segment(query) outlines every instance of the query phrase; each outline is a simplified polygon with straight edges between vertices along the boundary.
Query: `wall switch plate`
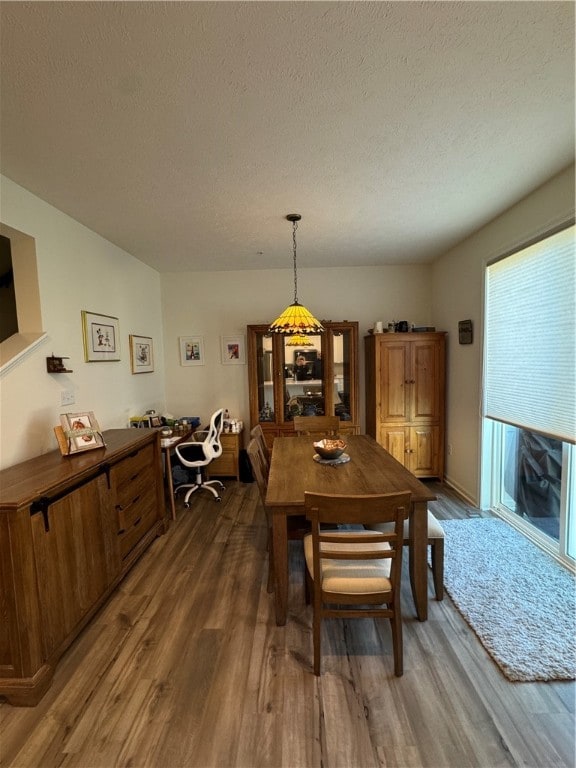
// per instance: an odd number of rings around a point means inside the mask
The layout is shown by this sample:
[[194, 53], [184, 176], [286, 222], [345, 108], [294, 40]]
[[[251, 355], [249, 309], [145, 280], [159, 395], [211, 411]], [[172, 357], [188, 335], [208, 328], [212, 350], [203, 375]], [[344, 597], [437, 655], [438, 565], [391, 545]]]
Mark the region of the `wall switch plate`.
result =
[[62, 390], [61, 393], [60, 405], [63, 406], [71, 405], [75, 403], [75, 393], [71, 390]]

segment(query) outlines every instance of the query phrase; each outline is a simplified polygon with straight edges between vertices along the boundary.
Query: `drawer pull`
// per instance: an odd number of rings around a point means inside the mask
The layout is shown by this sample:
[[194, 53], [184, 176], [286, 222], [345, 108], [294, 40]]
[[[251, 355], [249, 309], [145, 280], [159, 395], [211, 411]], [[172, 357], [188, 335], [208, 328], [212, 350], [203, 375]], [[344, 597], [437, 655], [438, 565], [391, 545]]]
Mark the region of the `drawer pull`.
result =
[[140, 499], [140, 495], [138, 495], [133, 499], [132, 504], [134, 504]]
[[116, 511], [120, 512], [124, 510], [124, 509], [123, 505], [119, 504], [118, 503], [115, 507]]
[[139, 517], [134, 521], [133, 526], [134, 527], [138, 526], [141, 522], [142, 518], [140, 517]]

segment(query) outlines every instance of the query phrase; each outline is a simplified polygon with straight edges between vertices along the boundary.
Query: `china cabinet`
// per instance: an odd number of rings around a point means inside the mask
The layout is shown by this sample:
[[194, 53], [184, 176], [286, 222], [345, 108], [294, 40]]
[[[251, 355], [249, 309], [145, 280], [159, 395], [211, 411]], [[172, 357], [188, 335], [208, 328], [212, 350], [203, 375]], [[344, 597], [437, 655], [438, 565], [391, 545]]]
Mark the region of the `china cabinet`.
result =
[[293, 419], [295, 415], [339, 415], [342, 434], [359, 432], [358, 379], [358, 322], [323, 322], [325, 333], [308, 337], [309, 345], [293, 345], [291, 337], [278, 334], [268, 334], [268, 325], [248, 325], [247, 330], [247, 346], [249, 381], [251, 428], [259, 423], [270, 446], [276, 436], [294, 434]]
[[374, 334], [365, 337], [366, 399], [366, 432], [372, 436], [395, 458], [418, 477], [443, 477], [444, 467], [445, 374], [445, 332], [430, 332], [425, 333], [395, 333]]

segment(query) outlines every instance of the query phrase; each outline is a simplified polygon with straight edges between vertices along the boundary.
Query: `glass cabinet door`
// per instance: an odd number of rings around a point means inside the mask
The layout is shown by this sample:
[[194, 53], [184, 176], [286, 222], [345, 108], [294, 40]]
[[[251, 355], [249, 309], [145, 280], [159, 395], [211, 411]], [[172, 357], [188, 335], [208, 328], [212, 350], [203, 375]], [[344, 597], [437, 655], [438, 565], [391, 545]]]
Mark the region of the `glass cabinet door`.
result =
[[[252, 367], [251, 373], [255, 381], [250, 381], [250, 386], [256, 394], [256, 413], [258, 422], [273, 422], [277, 421], [276, 414], [274, 384], [274, 375], [275, 371], [273, 349], [274, 340], [272, 334], [267, 334], [264, 328], [260, 330], [255, 329], [249, 337], [249, 354]], [[251, 420], [254, 421], [254, 413]]]
[[283, 395], [284, 411], [283, 420], [287, 422], [292, 421], [295, 415], [324, 415], [326, 407], [322, 363], [322, 335], [308, 336], [305, 344], [295, 344], [290, 337], [281, 337], [283, 357]]
[[328, 339], [329, 373], [332, 389], [331, 413], [339, 416], [342, 421], [352, 422], [357, 418], [358, 406], [357, 361], [357, 324], [346, 323], [332, 325]]

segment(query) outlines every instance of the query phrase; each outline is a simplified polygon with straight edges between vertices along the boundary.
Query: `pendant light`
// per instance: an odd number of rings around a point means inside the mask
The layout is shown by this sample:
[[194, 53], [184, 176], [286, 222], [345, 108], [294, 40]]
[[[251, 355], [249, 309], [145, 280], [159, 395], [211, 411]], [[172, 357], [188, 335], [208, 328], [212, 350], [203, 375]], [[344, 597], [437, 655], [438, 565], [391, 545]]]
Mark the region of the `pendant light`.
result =
[[294, 334], [289, 336], [288, 335], [288, 339], [285, 343], [286, 346], [294, 347], [307, 346], [314, 346], [313, 342], [305, 335], [301, 334]]
[[301, 220], [301, 214], [288, 214], [285, 219], [292, 222], [293, 230], [293, 257], [294, 279], [294, 302], [286, 308], [282, 314], [272, 323], [268, 329], [269, 333], [276, 333], [291, 336], [297, 335], [302, 336], [317, 334], [321, 333], [325, 330], [322, 325], [309, 311], [309, 310], [298, 302], [297, 293], [297, 255], [296, 238], [297, 222]]

